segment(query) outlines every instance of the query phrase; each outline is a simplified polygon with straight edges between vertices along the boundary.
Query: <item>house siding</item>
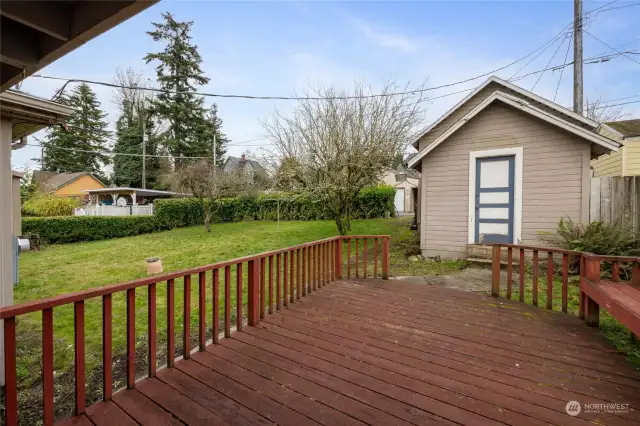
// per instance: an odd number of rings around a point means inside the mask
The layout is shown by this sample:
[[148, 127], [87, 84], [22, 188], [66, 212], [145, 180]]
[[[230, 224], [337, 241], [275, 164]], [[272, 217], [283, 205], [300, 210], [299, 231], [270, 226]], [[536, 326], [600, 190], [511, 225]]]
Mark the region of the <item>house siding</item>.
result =
[[622, 147], [618, 152], [614, 152], [600, 156], [597, 160], [592, 160], [591, 165], [594, 177], [609, 176], [622, 176], [622, 167], [623, 151], [626, 147]]
[[83, 192], [83, 190], [96, 189], [104, 188], [105, 186], [93, 177], [88, 175], [84, 175], [68, 184], [61, 187], [54, 191], [55, 196], [78, 197], [85, 197], [87, 194]]
[[640, 175], [640, 140], [635, 141], [627, 140], [624, 147], [625, 153], [624, 158], [626, 162], [625, 167], [625, 176], [631, 176]]
[[541, 244], [540, 232], [554, 232], [559, 219], [567, 215], [577, 222], [583, 221], [588, 214], [588, 187], [588, 183], [590, 144], [571, 134], [504, 104], [494, 103], [481, 112], [422, 159], [422, 192], [424, 201], [421, 206], [421, 247], [425, 256], [439, 255], [445, 258], [463, 258], [467, 256], [469, 209], [469, 152], [511, 147], [523, 147], [523, 187], [522, 244]]

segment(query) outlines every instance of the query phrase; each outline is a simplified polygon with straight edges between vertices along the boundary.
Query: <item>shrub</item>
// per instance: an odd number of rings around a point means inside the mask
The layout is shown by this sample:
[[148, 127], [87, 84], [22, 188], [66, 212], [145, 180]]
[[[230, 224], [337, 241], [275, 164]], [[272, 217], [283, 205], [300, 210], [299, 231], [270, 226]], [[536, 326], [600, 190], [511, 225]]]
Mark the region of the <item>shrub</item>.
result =
[[47, 194], [41, 194], [25, 201], [22, 209], [25, 216], [51, 217], [52, 216], [68, 216], [72, 215], [75, 208], [80, 207], [80, 202], [78, 199], [70, 197], [58, 197]]
[[[270, 193], [252, 197], [223, 198], [214, 201], [212, 222], [234, 222], [250, 220], [284, 220], [324, 220], [333, 219], [332, 213], [326, 208], [327, 204], [319, 195], [304, 193], [298, 194], [288, 193]], [[168, 227], [178, 227], [198, 225], [203, 223], [203, 210], [202, 201], [194, 198], [157, 200], [154, 206], [155, 214], [159, 222]], [[359, 194], [353, 215], [353, 219], [381, 217], [387, 212], [394, 212], [394, 201], [395, 189], [388, 185], [380, 185], [363, 189]]]
[[154, 216], [136, 216], [114, 217], [88, 216], [72, 216], [68, 217], [26, 217], [22, 219], [23, 234], [38, 234], [43, 243], [67, 243], [98, 240], [131, 236], [159, 231], [167, 228], [163, 227]]
[[564, 219], [560, 220], [556, 233], [557, 238], [556, 241], [560, 246], [567, 249], [588, 252], [601, 255], [620, 256], [636, 256], [640, 255], [640, 234], [633, 231], [632, 227], [625, 227], [616, 223], [612, 224], [606, 224], [602, 222], [591, 222], [586, 226], [574, 223], [570, 218]]

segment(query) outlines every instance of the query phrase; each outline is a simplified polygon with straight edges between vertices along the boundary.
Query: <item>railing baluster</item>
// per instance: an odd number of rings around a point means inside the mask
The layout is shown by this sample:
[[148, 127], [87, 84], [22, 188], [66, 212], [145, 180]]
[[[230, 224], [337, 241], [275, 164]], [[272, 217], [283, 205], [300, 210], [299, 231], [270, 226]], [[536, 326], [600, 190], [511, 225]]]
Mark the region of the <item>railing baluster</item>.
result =
[[276, 256], [276, 310], [280, 310], [281, 306], [281, 267], [282, 269], [281, 255], [279, 252]]
[[169, 279], [167, 282], [167, 367], [173, 367], [175, 358], [175, 299], [174, 295], [175, 291], [175, 284], [174, 279]]
[[198, 292], [199, 302], [199, 350], [204, 352], [206, 344], [206, 272], [199, 272], [199, 288]]
[[295, 299], [295, 290], [296, 286], [295, 281], [295, 251], [291, 251], [289, 252], [290, 260], [290, 285], [289, 287], [290, 303], [294, 303]]
[[331, 276], [331, 280], [335, 282], [336, 276], [336, 258], [335, 254], [337, 250], [336, 247], [336, 241], [334, 240], [330, 242], [331, 253], [330, 251]]
[[212, 276], [212, 300], [213, 304], [212, 313], [212, 338], [214, 343], [217, 344], [219, 343], [219, 282], [219, 269], [214, 269]]
[[364, 238], [363, 245], [363, 278], [367, 279], [367, 238]]
[[289, 259], [288, 252], [284, 252], [283, 255], [283, 302], [284, 308], [288, 306], [288, 264]]
[[[75, 377], [75, 415], [82, 415], [85, 411], [86, 400], [85, 379], [85, 350], [84, 345], [85, 341], [84, 336], [84, 300], [74, 302], [74, 329], [75, 363], [74, 369]], [[14, 373], [15, 375], [15, 366]]]
[[190, 359], [190, 331], [191, 299], [191, 275], [186, 275], [183, 279], [184, 288], [183, 321], [183, 359]]
[[324, 281], [323, 285], [327, 285], [330, 281], [330, 268], [329, 257], [330, 259], [329, 252], [329, 243], [325, 241], [324, 246]]
[[269, 287], [269, 306], [268, 310], [269, 314], [273, 314], [273, 299], [274, 295], [273, 288], [273, 270], [274, 260], [273, 256], [269, 256], [269, 263], [268, 261], [269, 273], [268, 283]]
[[568, 275], [569, 257], [567, 253], [563, 254], [562, 271], [562, 311], [567, 314], [568, 308]]
[[301, 265], [302, 273], [302, 280], [301, 284], [302, 290], [302, 296], [305, 297], [307, 293], [307, 283], [306, 268], [307, 264], [306, 260], [307, 254], [307, 250], [304, 246], [301, 250], [301, 257], [302, 261]]
[[296, 257], [296, 299], [300, 300], [301, 294], [301, 249], [297, 249], [296, 251], [295, 249]]
[[513, 255], [512, 248], [508, 246], [507, 253], [507, 299], [511, 299], [512, 297], [512, 282], [513, 264], [512, 266], [513, 260]]
[[307, 280], [306, 284], [307, 288], [307, 293], [310, 294], [312, 293], [312, 251], [313, 247], [312, 246], [308, 246], [306, 250], [307, 266]]
[[532, 302], [533, 306], [538, 306], [538, 272], [539, 274], [538, 265], [538, 251], [534, 249], [533, 254], [532, 269], [533, 279]]
[[373, 278], [376, 278], [378, 275], [378, 238], [374, 238], [374, 269]]
[[148, 290], [148, 359], [149, 357], [148, 366], [148, 377], [155, 377], [156, 373], [156, 300], [156, 284], [154, 283], [149, 285]]
[[103, 339], [103, 401], [110, 401], [112, 397], [112, 294], [107, 294], [102, 297]]
[[359, 278], [359, 240], [356, 236], [355, 241], [355, 278]]
[[337, 279], [342, 280], [343, 278], [343, 267], [342, 269], [343, 261], [343, 240], [340, 236], [336, 241], [336, 250], [335, 257], [336, 271], [336, 275]]
[[238, 331], [242, 331], [243, 323], [243, 288], [242, 290], [243, 282], [243, 267], [242, 263], [237, 263], [236, 280], [236, 326]]
[[525, 253], [524, 249], [520, 249], [519, 254], [519, 301], [524, 303], [525, 283]]
[[259, 264], [257, 259], [253, 258], [247, 262], [247, 272], [248, 282], [247, 301], [248, 325], [253, 326], [257, 325], [259, 321], [260, 311], [260, 289]]
[[317, 290], [317, 246], [314, 244], [312, 247], [312, 290], [315, 291]]
[[224, 300], [225, 312], [224, 310], [225, 318], [225, 337], [228, 338], [231, 336], [231, 300], [230, 296], [231, 276], [231, 267], [226, 265], [225, 270], [225, 277]]
[[389, 237], [383, 237], [382, 244], [382, 278], [386, 281], [389, 277]]
[[615, 261], [612, 261], [612, 281], [618, 282], [619, 280], [620, 282], [619, 267], [619, 262]]
[[501, 246], [497, 245], [492, 245], [492, 271], [491, 292], [491, 296], [498, 297], [500, 294], [501, 268], [500, 269], [501, 253]]
[[547, 293], [546, 308], [551, 311], [553, 307], [552, 305], [553, 299], [553, 269], [554, 265], [553, 258], [553, 253], [548, 251], [547, 264]]
[[636, 261], [635, 260], [632, 264], [632, 274], [631, 281], [634, 286], [639, 287], [640, 285], [640, 262]]
[[49, 308], [42, 311], [42, 355], [43, 395], [43, 422], [45, 426], [51, 426], [54, 422], [54, 399], [53, 362], [54, 358], [53, 351], [53, 309]]
[[6, 422], [7, 426], [14, 426], [18, 424], [17, 401], [16, 351], [16, 326], [15, 317], [4, 318], [4, 350], [5, 372], [5, 400]]
[[347, 278], [350, 278], [351, 276], [351, 238], [348, 238], [347, 241]]
[[126, 326], [127, 330], [127, 388], [131, 389], [135, 387], [135, 312], [135, 289], [133, 288], [127, 290], [126, 294], [127, 300], [126, 304], [127, 306], [127, 322]]
[[266, 302], [265, 299], [266, 293], [265, 270], [266, 260], [263, 256], [260, 260], [260, 269], [259, 273], [260, 279], [260, 319], [265, 319], [265, 306]]

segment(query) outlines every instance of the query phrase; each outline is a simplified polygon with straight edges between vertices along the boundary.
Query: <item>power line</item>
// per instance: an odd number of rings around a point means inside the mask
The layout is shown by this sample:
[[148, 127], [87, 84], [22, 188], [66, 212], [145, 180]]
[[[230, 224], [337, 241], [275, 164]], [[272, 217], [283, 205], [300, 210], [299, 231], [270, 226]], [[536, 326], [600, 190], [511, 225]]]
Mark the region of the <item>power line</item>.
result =
[[624, 53], [618, 50], [589, 32], [585, 30], [583, 30], [585, 33], [609, 48], [619, 54], [636, 63], [640, 65], [640, 61], [638, 61]]
[[631, 104], [640, 103], [640, 100], [635, 100], [637, 101], [633, 101], [615, 104], [604, 105], [593, 108], [595, 109], [600, 109], [605, 108], [618, 106]]
[[[555, 102], [562, 79], [565, 67], [562, 67], [561, 70], [560, 75], [556, 89], [554, 95], [553, 102]], [[566, 64], [571, 46], [572, 36], [570, 37], [565, 56], [564, 63]]]
[[[562, 46], [564, 42], [564, 39], [558, 46], [555, 51], [554, 53], [549, 60], [544, 68], [549, 67], [549, 66], [555, 57]], [[538, 78], [533, 86], [532, 85], [531, 91], [533, 91], [541, 79], [544, 74], [544, 70], [538, 77]], [[566, 35], [565, 37], [565, 41], [567, 39]], [[569, 44], [570, 46], [570, 41]]]

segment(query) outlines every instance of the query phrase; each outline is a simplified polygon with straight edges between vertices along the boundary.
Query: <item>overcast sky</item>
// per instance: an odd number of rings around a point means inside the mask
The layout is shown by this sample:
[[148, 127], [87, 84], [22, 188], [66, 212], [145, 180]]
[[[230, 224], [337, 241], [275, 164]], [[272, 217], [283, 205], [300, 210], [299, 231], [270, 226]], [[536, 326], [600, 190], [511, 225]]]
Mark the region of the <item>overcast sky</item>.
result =
[[[162, 49], [145, 32], [169, 10], [177, 20], [194, 20], [192, 36], [203, 58], [202, 68], [211, 81], [201, 91], [258, 95], [291, 95], [302, 93], [309, 83], [348, 89], [356, 79], [376, 87], [391, 79], [403, 84], [419, 84], [426, 80], [428, 86], [440, 85], [480, 75], [507, 64], [542, 46], [569, 24], [573, 16], [573, 1], [536, 2], [265, 2], [163, 1], [77, 49], [40, 72], [45, 75], [112, 82], [116, 68], [131, 67], [142, 72], [152, 83], [156, 78], [153, 64], [145, 65], [142, 59], [146, 53]], [[267, 140], [252, 140], [265, 136], [261, 123], [276, 108], [286, 112], [295, 107], [295, 102], [230, 99], [217, 99], [218, 111], [231, 142], [228, 152], [235, 156], [248, 149], [258, 155], [269, 146]], [[638, 0], [614, 2], [606, 7], [606, 2], [585, 1], [584, 11], [604, 6], [601, 13], [591, 14], [586, 27], [587, 31], [618, 50], [640, 50], [640, 6]], [[607, 62], [585, 65], [585, 98], [612, 100], [639, 95], [616, 103], [640, 100], [640, 64], [621, 56]], [[564, 63], [568, 40], [563, 39], [552, 45], [521, 71], [519, 75], [545, 68], [556, 51], [551, 65]], [[20, 89], [47, 99], [62, 83], [30, 77]], [[436, 119], [465, 95], [461, 94], [426, 103], [425, 125]], [[14, 169], [38, 168], [31, 159], [40, 155], [40, 148], [30, 146], [13, 152]], [[547, 71], [536, 86], [534, 92], [553, 100], [561, 73]], [[556, 101], [563, 105], [572, 105], [572, 68], [568, 66], [563, 74]], [[112, 89], [94, 86], [113, 126], [118, 114]], [[585, 33], [584, 38], [584, 58], [615, 52]], [[429, 93], [433, 97], [477, 86], [483, 79]], [[507, 80], [533, 57], [495, 74]], [[640, 118], [640, 102], [623, 106], [627, 118]], [[529, 91], [536, 82], [538, 74], [516, 82]], [[627, 55], [640, 63], [640, 54]], [[207, 98], [207, 105], [215, 100]]]

